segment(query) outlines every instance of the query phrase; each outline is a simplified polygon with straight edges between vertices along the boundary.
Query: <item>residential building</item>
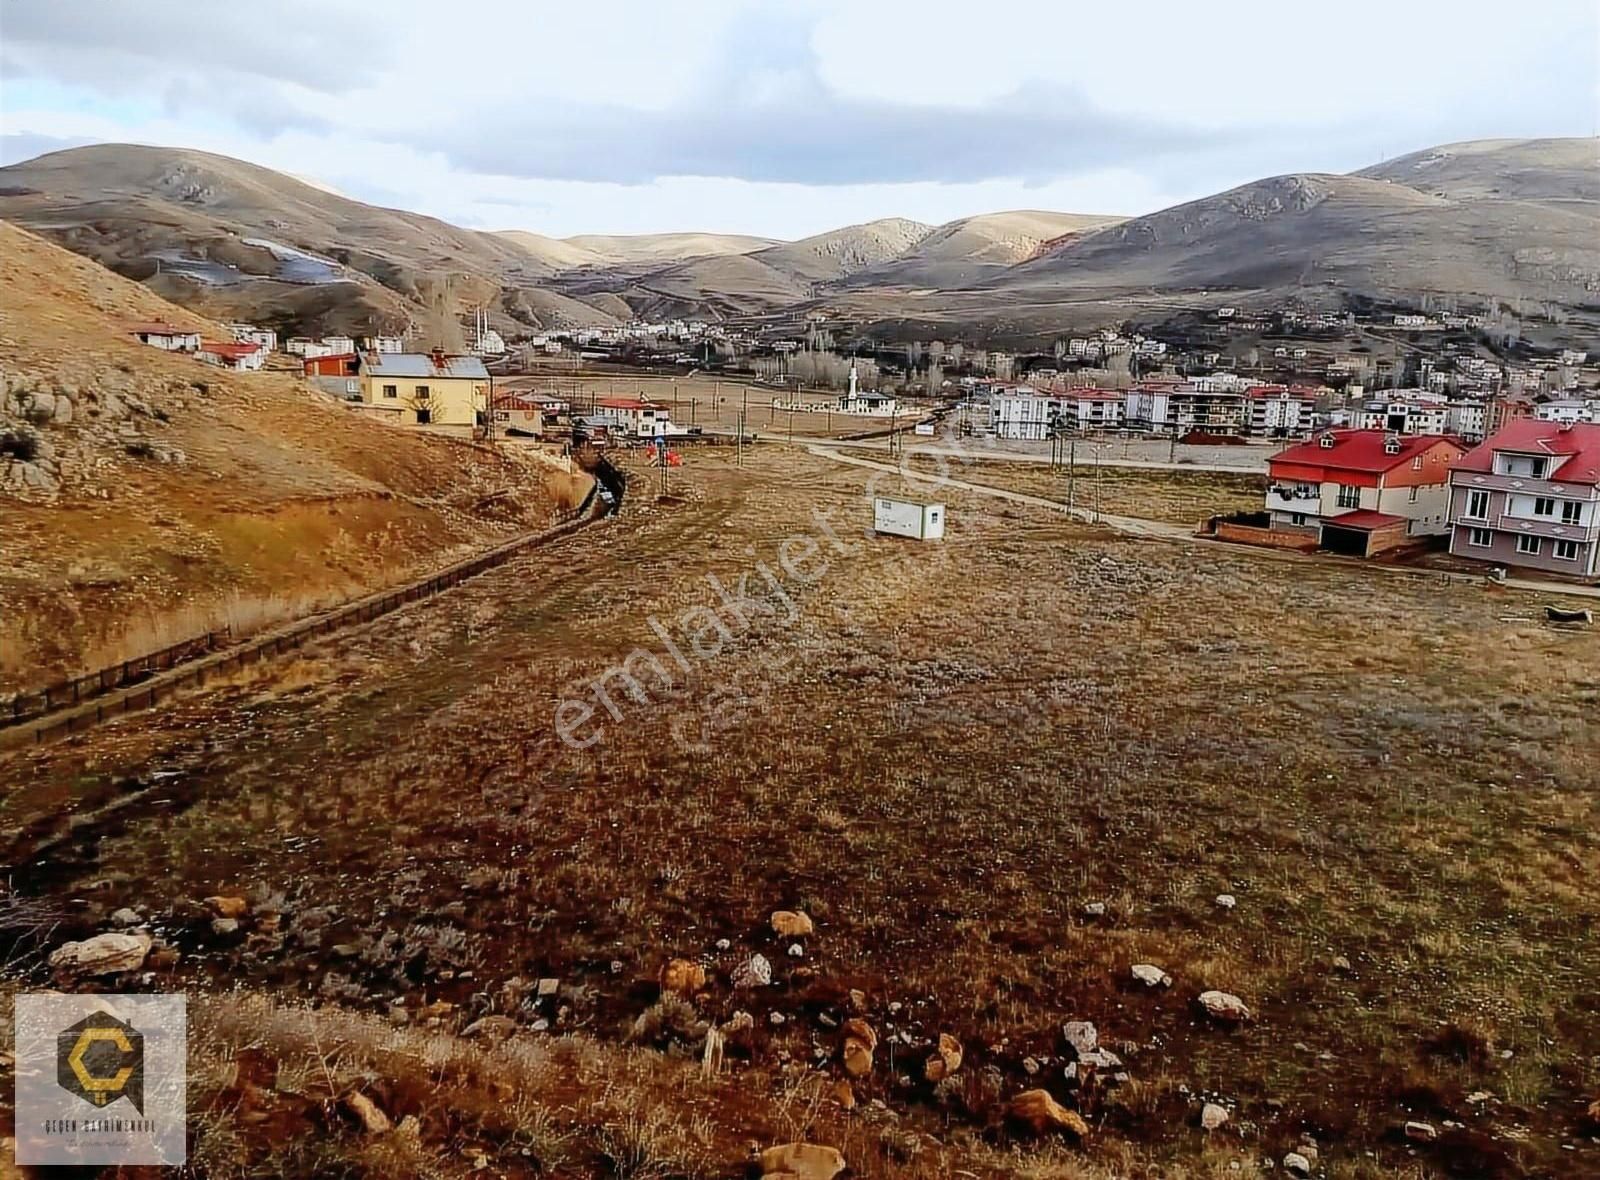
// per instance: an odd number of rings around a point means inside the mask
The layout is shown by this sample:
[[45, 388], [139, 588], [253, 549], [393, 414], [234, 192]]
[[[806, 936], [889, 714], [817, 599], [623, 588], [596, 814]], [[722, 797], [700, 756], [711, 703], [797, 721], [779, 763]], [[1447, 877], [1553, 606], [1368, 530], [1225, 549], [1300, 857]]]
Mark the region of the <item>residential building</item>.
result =
[[356, 345], [354, 339], [347, 335], [332, 335], [323, 337], [320, 343], [323, 348], [328, 349], [328, 355], [349, 353], [355, 351]]
[[369, 354], [361, 366], [361, 392], [363, 404], [381, 412], [395, 413], [405, 424], [428, 425], [476, 426], [486, 411], [492, 391], [492, 380], [480, 357], [449, 355], [437, 349], [427, 354], [389, 353]]
[[380, 353], [398, 353], [404, 350], [404, 339], [398, 336], [370, 335], [363, 338], [364, 347], [366, 351]]
[[1315, 535], [1324, 548], [1367, 557], [1414, 537], [1446, 534], [1449, 530], [1449, 468], [1467, 449], [1455, 439], [1443, 436], [1403, 435], [1382, 431], [1329, 429], [1269, 459], [1269, 484], [1265, 502], [1271, 528]]
[[275, 330], [242, 323], [228, 325], [236, 342], [257, 344], [270, 353], [278, 348], [278, 336]]
[[1050, 438], [1061, 418], [1062, 406], [1059, 398], [1045, 396], [1030, 386], [1019, 386], [1008, 389], [997, 389], [991, 393], [989, 400], [990, 430], [1000, 438], [1026, 440], [1042, 440]]
[[1474, 444], [1487, 436], [1490, 404], [1482, 401], [1453, 401], [1446, 404], [1446, 432]]
[[1352, 417], [1352, 424], [1359, 429], [1410, 435], [1442, 435], [1448, 432], [1449, 414], [1447, 404], [1442, 401], [1412, 397], [1376, 400], [1363, 403]]
[[1540, 421], [1562, 423], [1594, 423], [1600, 416], [1600, 406], [1593, 402], [1575, 398], [1556, 399], [1538, 404], [1534, 408], [1534, 417]]
[[1241, 389], [1222, 388], [1211, 377], [1204, 388], [1195, 381], [1168, 387], [1142, 384], [1127, 392], [1124, 417], [1128, 427], [1156, 432], [1233, 434], [1242, 433], [1246, 422], [1246, 395]]
[[144, 344], [167, 351], [197, 351], [202, 344], [200, 332], [157, 321], [145, 323], [135, 323], [127, 326], [127, 331]]
[[540, 433], [546, 428], [557, 425], [560, 412], [565, 409], [565, 403], [549, 396], [522, 392], [513, 392], [494, 396], [494, 422], [498, 427], [535, 434]]
[[1594, 579], [1600, 572], [1600, 424], [1551, 422], [1528, 418], [1511, 421], [1460, 460], [1451, 474], [1451, 554], [1508, 566]]
[[361, 397], [360, 372], [360, 355], [354, 352], [302, 358], [302, 372], [310, 383], [326, 392], [355, 400]]
[[1302, 386], [1265, 385], [1253, 387], [1246, 391], [1247, 413], [1246, 425], [1251, 435], [1276, 438], [1304, 437], [1310, 433], [1315, 424], [1315, 403], [1318, 391]]
[[682, 428], [674, 426], [670, 420], [670, 407], [661, 403], [652, 402], [641, 396], [637, 398], [603, 398], [596, 401], [593, 416], [604, 420], [609, 424], [610, 436], [624, 438], [651, 438], [684, 432]]
[[268, 351], [258, 344], [250, 343], [204, 341], [197, 351], [198, 358], [206, 363], [238, 371], [252, 371], [261, 369]]

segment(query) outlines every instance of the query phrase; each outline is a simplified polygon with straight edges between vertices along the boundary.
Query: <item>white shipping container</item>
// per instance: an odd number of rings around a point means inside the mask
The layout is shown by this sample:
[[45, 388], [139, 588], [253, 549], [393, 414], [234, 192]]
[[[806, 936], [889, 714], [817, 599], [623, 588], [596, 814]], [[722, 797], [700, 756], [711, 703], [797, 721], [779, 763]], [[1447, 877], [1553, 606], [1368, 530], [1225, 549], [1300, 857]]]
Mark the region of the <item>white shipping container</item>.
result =
[[917, 423], [914, 429], [914, 433], [918, 436], [933, 436], [935, 433], [935, 428], [933, 423]]
[[927, 503], [887, 497], [876, 497], [874, 501], [874, 527], [876, 532], [922, 540], [934, 540], [943, 538], [946, 512], [944, 503]]

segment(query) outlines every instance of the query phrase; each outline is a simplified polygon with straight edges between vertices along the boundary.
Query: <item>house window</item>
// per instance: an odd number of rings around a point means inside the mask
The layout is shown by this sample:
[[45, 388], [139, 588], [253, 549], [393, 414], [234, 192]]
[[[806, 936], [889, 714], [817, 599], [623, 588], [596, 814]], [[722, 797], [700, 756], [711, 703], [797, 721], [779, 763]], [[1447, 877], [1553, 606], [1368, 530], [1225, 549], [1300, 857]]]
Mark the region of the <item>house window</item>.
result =
[[1527, 535], [1521, 535], [1517, 536], [1516, 552], [1521, 555], [1536, 556], [1540, 554], [1542, 546], [1540, 537]]
[[1307, 518], [1306, 514], [1302, 513], [1291, 513], [1291, 524], [1295, 526], [1305, 526]]
[[1534, 515], [1538, 517], [1549, 517], [1554, 515], [1555, 507], [1555, 502], [1552, 498], [1538, 497], [1534, 501]]
[[398, 392], [397, 385], [391, 384], [385, 384], [382, 388], [382, 395], [386, 398], [397, 398]]
[[1577, 541], [1567, 540], [1556, 540], [1553, 545], [1553, 555], [1556, 559], [1566, 561], [1577, 561], [1579, 554], [1579, 547]]
[[1359, 507], [1359, 501], [1360, 491], [1359, 487], [1351, 485], [1340, 485], [1337, 494], [1337, 507], [1342, 508], [1354, 509]]
[[1468, 542], [1470, 546], [1485, 548], [1490, 547], [1492, 543], [1492, 535], [1489, 529], [1474, 528], [1469, 531]]
[[1490, 497], [1488, 491], [1469, 491], [1465, 516], [1472, 519], [1487, 519], [1489, 509]]
[[1412, 466], [1413, 470], [1422, 470], [1424, 460], [1422, 455], [1419, 454], [1413, 458]]
[[1581, 521], [1582, 503], [1574, 501], [1563, 501], [1561, 507], [1561, 518], [1563, 523], [1571, 525], [1577, 524]]
[[430, 394], [428, 385], [417, 385], [415, 388], [415, 397], [419, 400], [425, 400], [429, 398]]
[[1413, 485], [1409, 490], [1408, 499], [1410, 503], [1414, 503], [1418, 502], [1421, 487]]

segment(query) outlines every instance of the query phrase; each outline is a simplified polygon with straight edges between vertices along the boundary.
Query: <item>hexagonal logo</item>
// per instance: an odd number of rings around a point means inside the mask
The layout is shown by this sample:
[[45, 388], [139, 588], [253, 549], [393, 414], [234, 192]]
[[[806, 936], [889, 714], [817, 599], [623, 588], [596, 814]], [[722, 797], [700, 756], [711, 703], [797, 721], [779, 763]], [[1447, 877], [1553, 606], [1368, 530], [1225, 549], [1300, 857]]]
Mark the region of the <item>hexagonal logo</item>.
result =
[[59, 1032], [57, 1039], [57, 1081], [62, 1088], [99, 1109], [125, 1097], [140, 1114], [144, 1114], [144, 1037], [137, 1029], [107, 1012], [94, 1013]]

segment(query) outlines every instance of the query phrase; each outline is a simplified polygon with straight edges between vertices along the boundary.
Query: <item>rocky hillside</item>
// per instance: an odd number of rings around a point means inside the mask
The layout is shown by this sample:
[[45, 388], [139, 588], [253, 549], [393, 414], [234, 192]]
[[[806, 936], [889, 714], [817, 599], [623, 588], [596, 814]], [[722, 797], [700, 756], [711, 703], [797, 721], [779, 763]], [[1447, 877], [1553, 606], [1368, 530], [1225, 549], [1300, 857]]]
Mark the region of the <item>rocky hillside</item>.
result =
[[581, 498], [587, 484], [460, 441], [408, 433], [367, 421], [281, 373], [232, 374], [139, 344], [121, 329], [130, 320], [165, 319], [216, 336], [220, 329], [91, 262], [0, 222], [0, 512], [6, 520], [6, 560], [0, 564], [0, 692], [124, 654], [134, 655], [225, 623], [277, 618], [387, 583], [503, 537], [550, 522]]

